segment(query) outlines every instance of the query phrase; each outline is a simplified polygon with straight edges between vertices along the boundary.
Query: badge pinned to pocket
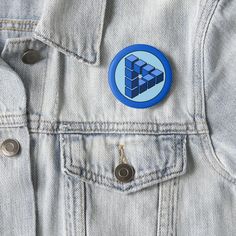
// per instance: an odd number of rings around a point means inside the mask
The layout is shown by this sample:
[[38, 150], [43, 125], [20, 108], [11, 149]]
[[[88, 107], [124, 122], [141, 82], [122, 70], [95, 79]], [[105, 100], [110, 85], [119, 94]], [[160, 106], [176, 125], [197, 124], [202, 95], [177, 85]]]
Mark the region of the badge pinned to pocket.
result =
[[163, 53], [157, 49], [151, 46], [143, 44], [135, 44], [121, 50], [115, 57], [111, 63], [109, 70], [109, 84], [113, 93], [118, 100], [129, 107], [140, 108], [147, 108], [155, 105], [163, 100], [169, 92], [172, 81], [172, 73], [170, 63]]

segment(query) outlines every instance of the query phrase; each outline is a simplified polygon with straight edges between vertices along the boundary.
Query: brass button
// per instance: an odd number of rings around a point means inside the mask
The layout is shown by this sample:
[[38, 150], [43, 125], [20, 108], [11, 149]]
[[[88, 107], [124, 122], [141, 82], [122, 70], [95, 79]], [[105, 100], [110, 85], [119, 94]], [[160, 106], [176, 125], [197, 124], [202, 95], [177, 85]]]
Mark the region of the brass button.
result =
[[122, 182], [129, 182], [134, 179], [133, 178], [135, 173], [135, 172], [134, 168], [131, 166], [127, 164], [124, 163], [120, 164], [115, 168], [115, 175], [118, 180]]
[[41, 58], [40, 59], [40, 55], [39, 51], [31, 49], [30, 49], [26, 51], [25, 51], [23, 55], [22, 56], [22, 62], [25, 64], [34, 64], [40, 60]]
[[10, 157], [14, 156], [18, 153], [20, 149], [20, 145], [18, 141], [14, 139], [7, 139], [3, 141], [1, 145], [1, 150], [4, 156]]

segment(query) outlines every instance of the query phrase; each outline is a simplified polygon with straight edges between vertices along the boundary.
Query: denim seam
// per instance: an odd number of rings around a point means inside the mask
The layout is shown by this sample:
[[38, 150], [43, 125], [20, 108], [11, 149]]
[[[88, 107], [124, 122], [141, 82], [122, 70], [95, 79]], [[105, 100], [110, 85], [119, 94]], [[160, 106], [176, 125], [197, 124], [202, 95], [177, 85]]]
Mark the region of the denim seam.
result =
[[[195, 123], [196, 122], [187, 123], [189, 122], [184, 123], [176, 122], [166, 123], [168, 122], [148, 122], [130, 121], [119, 122], [113, 121], [65, 121], [61, 120], [63, 121], [59, 121], [56, 123], [60, 123], [65, 125], [69, 124], [81, 124], [103, 123], [123, 124], [152, 124], [150, 125], [154, 124], [173, 125], [183, 125], [181, 126], [190, 125], [194, 125]], [[56, 121], [52, 120], [43, 120], [43, 118], [41, 122], [49, 123], [53, 123]], [[198, 121], [197, 124], [205, 124], [205, 121]], [[36, 121], [36, 123], [39, 119], [39, 118], [37, 119], [30, 119], [30, 121]], [[32, 115], [38, 115], [36, 114], [29, 114]], [[11, 114], [8, 115], [11, 116]]]
[[[236, 184], [236, 178], [233, 176], [228, 172], [226, 167], [221, 163], [220, 159], [217, 154], [213, 145], [211, 134], [208, 134], [207, 139], [207, 143], [210, 150], [209, 152], [211, 153], [212, 159], [213, 160], [209, 160], [207, 157], [208, 161], [218, 174], [225, 178], [227, 180], [234, 184]], [[207, 108], [206, 96], [205, 77], [205, 53], [206, 49], [205, 48], [205, 44], [206, 40], [212, 20], [214, 16], [214, 14], [217, 10], [219, 8], [217, 8], [220, 4], [221, 0], [218, 0], [218, 1], [214, 9], [214, 11], [212, 15], [208, 25], [207, 28], [202, 51], [202, 68], [203, 86], [204, 104], [204, 113], [207, 121], [206, 106]]]
[[[236, 184], [236, 178], [232, 177], [230, 173], [219, 163], [217, 156], [214, 151], [214, 149], [212, 149], [212, 145], [210, 143], [210, 139], [211, 141], [209, 134], [207, 135], [203, 135], [203, 136], [206, 140], [207, 141], [203, 143], [202, 137], [200, 137], [201, 145], [203, 149], [205, 159], [206, 159], [208, 163], [213, 169], [217, 174], [226, 180], [234, 184]], [[206, 152], [206, 148], [208, 151], [208, 152], [213, 159], [211, 161]], [[208, 146], [208, 148], [205, 146], [206, 145]], [[206, 142], [207, 144], [205, 144]]]
[[83, 185], [84, 199], [84, 207], [83, 211], [84, 210], [83, 214], [84, 218], [84, 236], [87, 236], [87, 227], [88, 229], [87, 224], [87, 211], [86, 213], [87, 205], [87, 192], [85, 183], [83, 181]]
[[19, 46], [19, 44], [32, 43], [36, 44], [36, 42], [39, 46], [39, 40], [37, 43], [34, 38], [29, 38], [22, 40], [20, 38], [18, 39], [16, 40], [18, 41], [9, 41], [8, 43], [12, 45], [16, 45]]
[[17, 24], [32, 25], [37, 25], [37, 20], [33, 21], [35, 20], [18, 20], [4, 19], [0, 19], [0, 24], [3, 23], [8, 23], [6, 24], [10, 23]]
[[205, 122], [198, 122], [197, 124], [193, 123], [165, 123], [143, 122], [84, 122], [63, 122], [65, 121], [60, 122], [41, 120], [40, 122], [37, 120], [29, 120], [30, 130], [33, 132], [42, 131], [49, 132], [74, 133], [79, 132], [83, 133], [84, 132], [98, 132], [102, 133], [109, 132], [120, 132], [124, 131], [141, 133], [142, 132], [152, 133], [171, 132], [199, 133], [208, 133], [207, 126]]
[[[171, 170], [175, 168], [169, 168], [170, 170], [168, 174], [166, 171], [166, 174], [162, 176], [158, 177], [157, 175], [158, 171], [153, 172], [142, 176], [137, 177], [136, 180], [144, 179], [146, 177], [151, 176], [151, 179], [147, 181], [139, 183], [134, 183], [128, 187], [123, 189], [119, 189], [119, 190], [124, 192], [133, 188], [142, 186], [152, 182], [156, 180], [161, 181], [173, 176], [175, 177], [177, 175], [184, 172], [185, 170], [186, 163], [185, 162], [185, 157], [183, 157], [183, 147], [186, 143], [182, 140], [181, 145], [181, 150], [180, 148], [182, 160], [182, 166], [181, 170], [175, 171]], [[116, 188], [117, 190], [118, 186], [114, 186], [111, 184], [104, 183], [103, 181], [98, 181], [97, 178], [98, 177], [102, 179], [106, 179], [111, 182], [114, 183], [124, 186], [123, 184], [116, 180], [105, 176], [100, 174], [97, 174], [92, 171], [88, 170], [85, 170], [85, 175], [80, 175], [72, 170], [71, 168], [70, 170], [71, 164], [72, 163], [67, 164], [68, 152], [66, 155], [65, 152], [63, 156], [64, 162], [64, 169], [65, 173], [70, 174], [72, 174], [78, 176], [81, 180], [81, 178], [87, 180], [87, 181], [91, 181], [100, 185], [102, 185], [111, 188]], [[93, 174], [88, 178], [87, 176], [88, 172], [89, 173]], [[76, 166], [74, 168], [78, 170], [80, 168]], [[67, 143], [67, 147], [69, 145], [70, 147], [70, 143]], [[167, 168], [164, 170], [168, 170], [168, 166]], [[66, 147], [65, 146], [64, 144], [64, 150]]]
[[211, 14], [209, 14], [209, 18], [208, 22], [207, 22], [205, 27], [206, 27], [204, 36], [202, 40], [201, 56], [201, 70], [202, 82], [201, 86], [202, 98], [202, 112], [205, 119], [206, 119], [205, 101], [205, 92], [204, 79], [205, 81], [204, 72], [205, 72], [204, 63], [205, 45], [206, 39], [210, 24], [211, 24], [213, 17], [219, 4], [220, 0], [216, 0], [216, 2], [214, 2], [215, 5], [212, 4], [212, 7], [215, 7], [212, 10]]
[[69, 236], [70, 236], [74, 235], [72, 233], [72, 228], [74, 228], [70, 225], [72, 224], [71, 217], [71, 211], [70, 213], [71, 207], [71, 203], [70, 205], [71, 199], [70, 193], [71, 189], [70, 185], [71, 183], [70, 178], [69, 176], [65, 176], [64, 178], [65, 184], [66, 202], [66, 209], [65, 207], [67, 217], [66, 218], [66, 232], [67, 232]]
[[[180, 138], [181, 142], [181, 144], [177, 145], [176, 140], [176, 135], [174, 135], [174, 143], [175, 149], [174, 151], [175, 155], [175, 159], [173, 165], [166, 167], [160, 170], [153, 171], [147, 170], [146, 171], [150, 173], [146, 174], [140, 175], [134, 178], [137, 180], [153, 175], [157, 174], [159, 172], [167, 171], [177, 166], [176, 161], [177, 163], [177, 156], [181, 155], [181, 160], [183, 160], [183, 154], [182, 156], [183, 148], [183, 139], [182, 137]], [[109, 180], [114, 182], [121, 183], [118, 181], [112, 179], [114, 178], [110, 178], [104, 175], [100, 174], [98, 174], [92, 171], [79, 166], [73, 165], [73, 161], [71, 149], [71, 141], [68, 142], [69, 150], [70, 162], [69, 167], [73, 167], [73, 168], [87, 172], [89, 172], [94, 175], [97, 176], [101, 177], [101, 178]], [[179, 149], [180, 147], [180, 151]]]
[[[196, 68], [195, 70], [196, 66], [197, 68], [196, 52], [198, 48], [198, 46], [195, 46], [193, 52], [193, 75], [194, 81], [193, 85], [194, 105], [194, 120], [196, 116], [197, 105], [197, 101], [198, 97], [195, 93], [197, 85], [195, 75]], [[205, 8], [206, 7], [204, 7], [199, 18], [198, 23], [196, 29], [198, 31], [201, 20], [202, 19]], [[199, 36], [198, 37], [198, 32], [196, 32], [196, 35], [194, 41], [194, 45], [197, 44], [198, 40], [197, 40]]]
[[[84, 235], [84, 224], [83, 220], [84, 214], [84, 194], [83, 183], [81, 182], [73, 181], [74, 185], [73, 192], [74, 209], [73, 213], [74, 213], [73, 217], [75, 226], [75, 235], [85, 236]], [[78, 209], [79, 207], [79, 211]]]
[[[207, 32], [208, 26], [215, 11], [216, 6], [217, 7], [219, 0], [211, 0], [211, 2], [209, 6], [208, 3], [210, 1], [206, 1], [197, 25], [197, 31], [196, 36], [194, 42], [195, 47], [193, 59], [193, 65], [194, 89], [193, 94], [194, 92], [194, 119], [198, 120], [199, 119], [204, 119], [205, 121], [204, 106], [204, 97], [202, 85], [203, 81], [202, 74], [202, 70], [203, 66], [202, 64], [203, 52], [204, 42]], [[199, 75], [199, 71], [201, 71], [200, 77]], [[208, 9], [206, 11], [206, 8], [210, 8]], [[200, 60], [200, 62], [197, 61]], [[200, 97], [200, 102], [199, 100]]]
[[[168, 235], [170, 224], [170, 212], [172, 209], [172, 204], [171, 200], [173, 181], [174, 181], [173, 179], [167, 182], [164, 182], [160, 185], [162, 190], [162, 194], [161, 197], [162, 199], [160, 207], [161, 209], [160, 216], [159, 232], [158, 236], [168, 236], [169, 234]], [[164, 209], [164, 214], [163, 212]]]
[[100, 14], [100, 21], [97, 32], [97, 40], [96, 38], [97, 46], [97, 52], [95, 54], [95, 64], [98, 59], [98, 55], [100, 55], [100, 47], [102, 40], [103, 28], [105, 15], [106, 5], [106, 1], [108, 0], [102, 0], [100, 10], [99, 16]]
[[158, 236], [161, 236], [161, 228], [162, 228], [161, 226], [163, 218], [163, 206], [162, 208], [163, 204], [163, 184], [160, 184], [161, 195], [160, 197], [161, 199], [159, 209], [160, 207], [160, 215], [158, 215], [159, 220], [158, 231]]
[[[114, 134], [112, 135], [121, 134], [140, 135], [159, 135], [180, 134], [187, 135], [187, 134], [191, 135], [206, 134], [209, 132], [207, 131], [193, 131], [193, 132], [174, 130], [155, 131], [151, 132], [148, 130], [141, 131], [137, 130], [128, 130], [124, 129], [120, 130], [106, 130], [98, 131], [94, 130], [80, 131], [72, 131], [71, 133], [65, 132], [59, 130], [55, 131], [49, 130], [42, 129], [44, 130], [36, 130], [30, 129], [30, 133], [51, 134], [49, 135], [66, 134], [85, 134], [89, 135], [102, 134], [106, 135], [107, 134]], [[5, 128], [9, 127], [9, 123], [8, 126], [5, 125], [1, 127], [3, 128]], [[24, 125], [27, 123], [22, 123], [24, 124], [18, 124], [20, 125]]]
[[[180, 170], [180, 171], [171, 172], [171, 173], [162, 177], [149, 180], [145, 182], [138, 184], [134, 186], [130, 186], [126, 188], [122, 189], [117, 187], [117, 186], [110, 185], [102, 182], [102, 183], [95, 181], [92, 180], [93, 182], [94, 183], [107, 187], [111, 189], [117, 189], [122, 192], [126, 192], [130, 190], [138, 188], [138, 189], [144, 185], [146, 185], [155, 181], [156, 179], [157, 181], [158, 179], [159, 183], [165, 181], [165, 180], [169, 180], [171, 177], [173, 178], [180, 174], [184, 172], [184, 170]], [[77, 173], [73, 173], [71, 170], [67, 169], [66, 168], [65, 173], [68, 175], [72, 174], [78, 176], [78, 174]], [[91, 179], [85, 178], [79, 178], [83, 181], [87, 182], [91, 182]]]
[[170, 187], [169, 185], [168, 198], [168, 203], [167, 210], [168, 208], [167, 217], [167, 224], [166, 231], [166, 235], [169, 235], [169, 228], [171, 227], [170, 224], [170, 211], [171, 213], [173, 209], [172, 208], [172, 203], [171, 199], [173, 195], [173, 182], [174, 182], [172, 179], [169, 183]]
[[[175, 155], [174, 161], [173, 165], [169, 166], [159, 170], [154, 171], [148, 170], [145, 171], [150, 173], [146, 174], [140, 175], [134, 179], [138, 180], [144, 178], [148, 176], [154, 175], [155, 173], [157, 174], [158, 172], [167, 171], [177, 166], [177, 156], [179, 156], [179, 147], [180, 145], [177, 145], [176, 138], [177, 140], [177, 135], [173, 135], [173, 137], [171, 138], [162, 138], [162, 141], [170, 141], [174, 140], [174, 148], [173, 152]], [[70, 163], [70, 167], [72, 167], [79, 170], [79, 171], [83, 170], [81, 171], [89, 172], [94, 175], [99, 176], [106, 179], [114, 182], [114, 181], [113, 179], [105, 176], [106, 175], [97, 174], [94, 172], [84, 168], [85, 167], [80, 167], [74, 164], [73, 158], [71, 150], [71, 140], [69, 140], [68, 145], [70, 147], [69, 149]], [[179, 139], [181, 140], [181, 144], [183, 143], [183, 140], [182, 135]], [[82, 148], [80, 143], [82, 143], [79, 140], [79, 149], [81, 149]], [[116, 181], [115, 182], [120, 183], [119, 181]], [[77, 154], [80, 155], [80, 154], [81, 153]], [[70, 134], [69, 137], [70, 139]], [[183, 147], [182, 148], [183, 150]], [[80, 153], [80, 150], [79, 151]]]
[[14, 28], [10, 28], [4, 27], [6, 28], [0, 28], [0, 30], [5, 31], [3, 30], [16, 31], [20, 31], [29, 32], [33, 31], [33, 27], [32, 29], [30, 28], [26, 29]]
[[[17, 126], [22, 127], [20, 126], [25, 126], [28, 124], [25, 122], [11, 122], [13, 123], [8, 123], [7, 125], [4, 123], [0, 123], [1, 129], [2, 128], [8, 128], [12, 126]], [[4, 124], [4, 126], [1, 126], [2, 125]]]
[[[46, 58], [47, 58], [45, 63], [46, 65], [46, 67], [44, 71], [42, 84], [41, 91], [42, 97], [41, 95], [40, 106], [40, 110], [42, 114], [43, 111], [43, 107], [44, 103], [43, 105], [45, 98], [44, 100], [45, 96], [46, 82], [47, 71], [48, 67], [48, 60], [49, 50], [47, 50], [47, 53]], [[39, 116], [39, 125], [41, 122], [41, 116]]]
[[41, 40], [46, 42], [54, 46], [55, 48], [60, 49], [61, 49], [67, 53], [71, 55], [72, 55], [78, 59], [80, 59], [89, 64], [93, 65], [96, 61], [96, 57], [95, 55], [95, 60], [87, 60], [85, 57], [81, 56], [80, 56], [74, 52], [62, 46], [61, 44], [57, 43], [54, 41], [44, 36], [38, 32], [35, 31], [34, 33], [34, 37], [40, 40], [41, 38]]
[[178, 212], [179, 206], [178, 208], [179, 196], [179, 177], [177, 177], [175, 183], [174, 188], [175, 186], [175, 197], [174, 201], [175, 209], [173, 212], [173, 222], [172, 220], [173, 226], [173, 235], [177, 235], [177, 226]]

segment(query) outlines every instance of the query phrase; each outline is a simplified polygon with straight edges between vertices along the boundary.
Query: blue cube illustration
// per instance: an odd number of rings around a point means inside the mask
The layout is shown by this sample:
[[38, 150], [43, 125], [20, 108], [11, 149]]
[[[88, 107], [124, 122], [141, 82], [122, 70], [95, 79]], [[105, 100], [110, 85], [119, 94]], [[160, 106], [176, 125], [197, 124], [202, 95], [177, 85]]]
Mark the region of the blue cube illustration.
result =
[[143, 79], [139, 79], [139, 93], [141, 93], [147, 90], [147, 82], [144, 80]]
[[139, 94], [139, 87], [134, 87], [136, 88], [131, 89], [127, 87], [125, 87], [125, 95], [131, 98], [133, 98]]
[[125, 76], [128, 78], [132, 79], [137, 77], [138, 75], [138, 73], [134, 72], [136, 71], [130, 70], [127, 68], [125, 68]]
[[139, 85], [139, 81], [138, 77], [131, 79], [130, 79], [126, 77], [125, 80], [125, 86], [126, 86], [131, 89], [132, 89], [138, 86]]
[[148, 74], [144, 76], [143, 79], [144, 80], [147, 82], [148, 86], [148, 88], [149, 88], [153, 87], [156, 83], [155, 82], [155, 77], [149, 74]]
[[138, 61], [134, 63], [134, 71], [138, 73], [139, 74], [143, 73], [142, 72], [142, 69], [147, 63], [142, 60], [138, 60]]
[[163, 72], [157, 69], [156, 69], [152, 71], [151, 74], [151, 75], [155, 77], [156, 84], [161, 83], [159, 82], [163, 81], [164, 77], [163, 79]]
[[139, 60], [137, 57], [132, 54], [131, 55], [125, 58], [125, 66], [131, 70], [135, 69], [134, 68], [134, 63]]
[[148, 64], [142, 68], [142, 76], [144, 76], [151, 73], [155, 68], [152, 66]]

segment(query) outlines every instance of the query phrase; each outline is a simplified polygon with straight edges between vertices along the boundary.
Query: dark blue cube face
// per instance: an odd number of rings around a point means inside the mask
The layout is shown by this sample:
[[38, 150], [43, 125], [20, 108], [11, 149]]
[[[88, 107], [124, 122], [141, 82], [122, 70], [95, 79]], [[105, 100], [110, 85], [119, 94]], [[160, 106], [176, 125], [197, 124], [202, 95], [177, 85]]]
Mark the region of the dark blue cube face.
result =
[[142, 76], [146, 76], [144, 75], [150, 74], [150, 72], [152, 72], [155, 68], [152, 66], [148, 64], [149, 65], [144, 66], [142, 69]]
[[147, 82], [144, 80], [143, 79], [139, 79], [139, 93], [141, 93], [147, 90]]
[[139, 87], [137, 87], [133, 89], [131, 89], [127, 87], [125, 87], [125, 95], [131, 98], [133, 98], [139, 94]]
[[154, 86], [155, 84], [155, 77], [149, 74], [148, 74], [144, 76], [143, 79], [144, 80], [147, 82], [148, 86], [148, 88], [150, 88]]
[[138, 86], [139, 84], [139, 79], [137, 77], [133, 79], [130, 79], [126, 77], [125, 80], [125, 86], [126, 86], [131, 89], [132, 89]]
[[157, 69], [156, 69], [152, 71], [151, 74], [151, 75], [155, 77], [156, 84], [161, 82], [161, 80], [162, 82], [164, 78], [163, 77], [163, 72]]
[[131, 70], [135, 69], [134, 68], [134, 64], [137, 60], [138, 62], [138, 58], [132, 54], [131, 55], [125, 58], [125, 66]]
[[141, 60], [138, 60], [138, 61], [134, 63], [134, 71], [138, 73], [139, 74], [143, 73], [142, 72], [142, 69], [147, 63]]
[[138, 73], [134, 72], [136, 71], [130, 70], [127, 68], [125, 68], [125, 76], [128, 78], [132, 79], [137, 77], [138, 75]]

